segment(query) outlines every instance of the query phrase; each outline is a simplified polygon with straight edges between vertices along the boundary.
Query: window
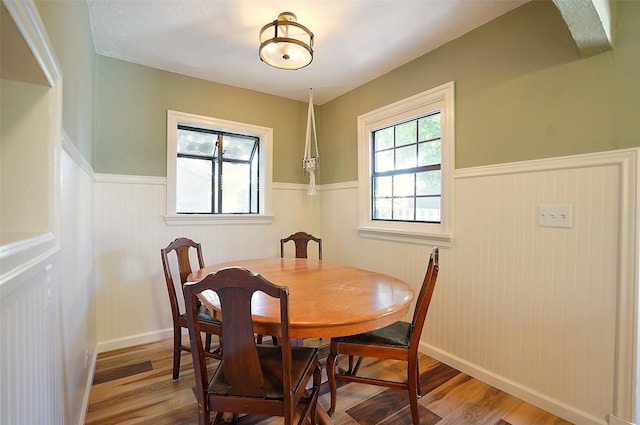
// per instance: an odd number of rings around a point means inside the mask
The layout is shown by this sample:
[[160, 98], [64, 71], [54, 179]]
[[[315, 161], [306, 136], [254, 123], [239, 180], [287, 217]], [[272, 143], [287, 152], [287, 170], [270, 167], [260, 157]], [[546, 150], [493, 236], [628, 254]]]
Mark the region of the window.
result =
[[167, 111], [167, 223], [181, 224], [198, 222], [238, 222], [270, 220], [269, 211], [269, 200], [271, 184], [271, 161], [272, 129], [173, 111]]
[[451, 239], [454, 164], [453, 83], [449, 83], [358, 117], [359, 173], [360, 201], [360, 234], [364, 236], [429, 243], [436, 239], [439, 243]]
[[176, 213], [259, 213], [259, 194], [258, 187], [260, 146], [258, 137], [229, 133], [178, 124], [177, 137]]
[[440, 223], [441, 179], [441, 112], [436, 112], [427, 116], [401, 123], [381, 129], [372, 132], [372, 187], [372, 220], [406, 221]]

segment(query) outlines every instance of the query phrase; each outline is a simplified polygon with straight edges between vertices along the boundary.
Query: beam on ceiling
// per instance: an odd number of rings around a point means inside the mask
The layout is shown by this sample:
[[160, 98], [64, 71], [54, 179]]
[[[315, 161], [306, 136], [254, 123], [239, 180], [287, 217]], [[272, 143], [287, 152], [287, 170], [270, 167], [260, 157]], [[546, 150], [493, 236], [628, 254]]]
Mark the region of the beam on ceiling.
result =
[[613, 48], [611, 27], [612, 29], [612, 13], [610, 0], [553, 0], [553, 2], [560, 12], [567, 25], [578, 48], [580, 56], [584, 58], [609, 50]]

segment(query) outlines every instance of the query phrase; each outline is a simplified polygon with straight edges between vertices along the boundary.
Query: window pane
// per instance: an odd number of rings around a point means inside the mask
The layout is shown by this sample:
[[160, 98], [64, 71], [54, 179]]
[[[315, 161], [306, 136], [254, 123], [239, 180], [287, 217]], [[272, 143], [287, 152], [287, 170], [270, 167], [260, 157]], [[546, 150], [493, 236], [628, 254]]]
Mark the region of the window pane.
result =
[[250, 189], [250, 168], [249, 164], [230, 163], [224, 162], [222, 167], [223, 173], [222, 206], [222, 213], [249, 213]]
[[415, 182], [414, 184], [415, 174], [413, 173], [407, 174], [393, 176], [393, 196], [413, 196], [415, 192]]
[[373, 219], [390, 220], [392, 217], [392, 199], [376, 199], [374, 203]]
[[385, 149], [393, 148], [394, 132], [394, 127], [390, 127], [385, 129], [379, 130], [374, 132], [374, 150], [377, 151]]
[[408, 220], [412, 221], [415, 219], [414, 210], [414, 198], [393, 198], [393, 220]]
[[439, 195], [438, 197], [416, 198], [416, 220], [421, 221], [436, 222], [440, 222], [441, 214], [441, 198]]
[[185, 154], [205, 156], [212, 156], [215, 143], [217, 140], [217, 135], [215, 134], [201, 132], [183, 129], [178, 129], [177, 142], [177, 152], [180, 154]]
[[[372, 199], [375, 219], [406, 221], [438, 221], [432, 218], [440, 215], [439, 198], [442, 194], [440, 169], [442, 164], [440, 130], [440, 112], [396, 124], [391, 127], [373, 131], [372, 138], [374, 157], [374, 169], [372, 173]], [[417, 213], [414, 207], [418, 203], [429, 203], [428, 219], [420, 218], [428, 213], [424, 211]]]
[[416, 174], [416, 196], [431, 195], [441, 195], [441, 170], [436, 171], [422, 172]]
[[406, 169], [415, 167], [417, 162], [416, 153], [416, 147], [417, 146], [413, 145], [408, 146], [396, 149], [396, 160], [395, 169], [398, 170]]
[[441, 119], [440, 121], [441, 113], [437, 113], [432, 115], [419, 119], [419, 129], [418, 140], [422, 141], [434, 139], [441, 137]]
[[259, 213], [259, 193], [258, 189], [259, 185], [258, 183], [259, 179], [259, 172], [258, 174], [259, 166], [259, 154], [255, 155], [252, 161], [251, 172], [251, 213]]
[[211, 185], [212, 161], [186, 158], [177, 158], [176, 181], [176, 211], [179, 213], [211, 213]]
[[377, 197], [388, 197], [392, 196], [392, 176], [386, 176], [382, 177], [378, 177], [374, 178], [374, 195]]
[[401, 124], [396, 126], [396, 146], [401, 146], [416, 143], [417, 131], [417, 123], [416, 120]]
[[229, 159], [241, 160], [246, 161], [250, 161], [255, 146], [257, 142], [256, 140], [242, 137], [232, 136], [225, 134], [223, 138], [223, 148], [224, 150], [223, 157]]
[[437, 140], [429, 142], [423, 142], [418, 145], [418, 166], [425, 166], [439, 164], [441, 163], [441, 140], [437, 138]]
[[392, 170], [394, 169], [394, 151], [392, 150], [387, 151], [379, 152], [375, 154], [375, 168], [374, 172], [382, 172]]

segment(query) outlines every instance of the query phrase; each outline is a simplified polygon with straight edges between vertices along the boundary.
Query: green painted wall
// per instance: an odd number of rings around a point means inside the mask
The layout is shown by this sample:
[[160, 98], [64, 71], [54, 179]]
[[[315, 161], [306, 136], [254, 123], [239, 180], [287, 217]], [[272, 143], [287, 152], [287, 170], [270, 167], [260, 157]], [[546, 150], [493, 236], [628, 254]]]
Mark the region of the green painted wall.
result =
[[613, 55], [613, 87], [614, 95], [612, 105], [612, 114], [615, 118], [613, 134], [615, 147], [624, 148], [640, 146], [640, 2], [626, 0], [617, 2], [617, 21], [615, 37], [615, 49]]
[[[324, 184], [357, 180], [356, 119], [359, 115], [449, 81], [456, 81], [456, 169], [475, 166], [640, 146], [640, 118], [640, 1], [621, 1], [616, 5], [615, 50], [582, 59], [560, 14], [550, 0], [531, 2], [417, 59], [330, 102], [316, 107], [321, 164], [317, 174], [318, 183]], [[307, 181], [300, 168], [306, 124], [306, 104], [269, 95], [179, 75], [97, 55], [96, 76], [94, 167], [96, 172], [158, 176], [166, 176], [166, 110], [171, 109], [274, 128], [274, 181], [279, 182], [302, 183]]]
[[88, 6], [86, 1], [51, 1], [37, 0], [36, 5], [41, 18], [45, 26], [63, 76], [62, 119], [64, 130], [86, 160], [93, 165], [93, 148], [94, 144], [93, 125], [95, 54], [89, 19]]
[[320, 151], [322, 160], [320, 180], [323, 184], [357, 180], [357, 145], [356, 122], [357, 116], [449, 81], [456, 81], [456, 168], [476, 166], [640, 146], [640, 1], [621, 1], [617, 6], [617, 20], [615, 50], [581, 60], [578, 55], [576, 46], [559, 12], [550, 1], [533, 1], [417, 59], [318, 108]]
[[98, 56], [95, 165], [95, 172], [155, 176], [166, 176], [166, 110], [172, 110], [273, 128], [274, 180], [280, 182], [305, 182], [300, 163], [303, 155], [307, 104], [274, 96], [198, 79], [109, 58]]

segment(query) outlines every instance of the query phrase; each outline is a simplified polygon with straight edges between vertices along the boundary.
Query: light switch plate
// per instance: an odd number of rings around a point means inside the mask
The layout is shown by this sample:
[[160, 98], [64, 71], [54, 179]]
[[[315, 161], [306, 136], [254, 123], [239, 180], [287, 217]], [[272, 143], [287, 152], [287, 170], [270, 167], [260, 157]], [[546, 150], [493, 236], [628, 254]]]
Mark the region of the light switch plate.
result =
[[537, 219], [538, 226], [543, 227], [566, 228], [572, 228], [572, 204], [538, 204]]

